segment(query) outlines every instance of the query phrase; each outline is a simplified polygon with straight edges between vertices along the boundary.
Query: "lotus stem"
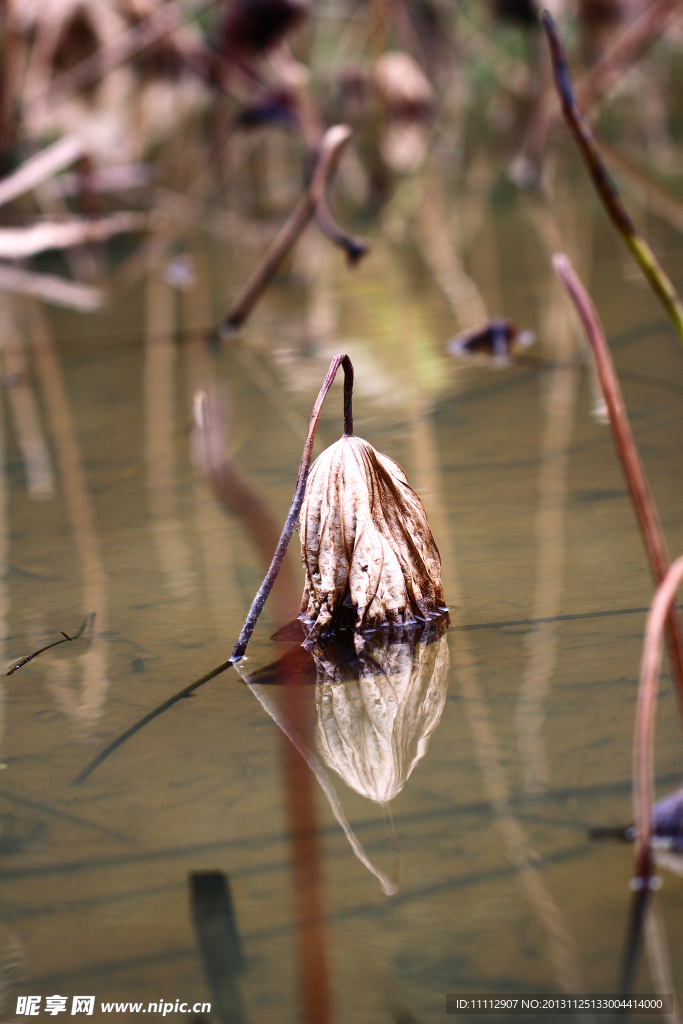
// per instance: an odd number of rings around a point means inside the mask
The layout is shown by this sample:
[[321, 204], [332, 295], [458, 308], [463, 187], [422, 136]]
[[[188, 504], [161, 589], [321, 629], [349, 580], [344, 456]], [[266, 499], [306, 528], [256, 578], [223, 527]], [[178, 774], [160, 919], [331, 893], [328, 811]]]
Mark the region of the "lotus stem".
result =
[[346, 251], [350, 262], [356, 263], [368, 249], [366, 244], [345, 234], [332, 218], [325, 201], [325, 189], [327, 181], [335, 168], [340, 155], [351, 136], [351, 129], [345, 125], [336, 125], [326, 131], [321, 143], [319, 155], [313, 172], [310, 184], [263, 258], [248, 280], [227, 316], [218, 329], [219, 334], [229, 336], [245, 322], [256, 302], [273, 277], [283, 259], [292, 248], [313, 216], [317, 216], [318, 222], [325, 234]]
[[[665, 542], [654, 503], [628, 419], [618, 379], [600, 320], [591, 298], [576, 274], [568, 258], [561, 253], [553, 256], [553, 266], [575, 305], [594, 355], [598, 376], [609, 415], [614, 441], [628, 484], [655, 584], [659, 587], [669, 570], [669, 562]], [[680, 707], [683, 711], [683, 637], [676, 608], [672, 605], [667, 614], [667, 622], [671, 659], [676, 679]]]
[[345, 375], [344, 392], [344, 425], [345, 435], [351, 435], [353, 431], [352, 409], [353, 368], [349, 357], [344, 353], [338, 353], [333, 359], [312, 411], [293, 498], [283, 530], [270, 566], [256, 595], [230, 659], [233, 664], [239, 661], [243, 656], [264, 605], [280, 570], [290, 540], [296, 526], [303, 501], [313, 447], [323, 401], [333, 382], [339, 366], [343, 366]]
[[683, 557], [679, 557], [671, 566], [657, 589], [647, 618], [640, 673], [634, 744], [634, 817], [636, 832], [636, 879], [641, 887], [648, 887], [651, 869], [652, 808], [654, 788], [653, 770], [655, 717], [657, 696], [657, 689], [662, 657], [662, 633], [675, 605], [675, 598], [677, 590], [683, 580]]
[[660, 264], [646, 240], [639, 235], [620, 197], [616, 186], [605, 165], [590, 127], [576, 101], [566, 55], [560, 32], [548, 11], [543, 11], [541, 18], [548, 41], [553, 65], [554, 77], [565, 120], [577, 143], [587, 166], [595, 187], [613, 223], [672, 321], [681, 341], [683, 342], [683, 304], [670, 279]]

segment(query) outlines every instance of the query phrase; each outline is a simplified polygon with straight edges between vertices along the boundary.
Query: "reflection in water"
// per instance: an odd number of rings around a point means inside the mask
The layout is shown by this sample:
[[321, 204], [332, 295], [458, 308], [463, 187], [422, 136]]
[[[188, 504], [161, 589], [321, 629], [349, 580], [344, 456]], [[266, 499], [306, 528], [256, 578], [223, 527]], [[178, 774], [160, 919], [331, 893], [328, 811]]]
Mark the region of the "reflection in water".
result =
[[[323, 766], [311, 747], [306, 734], [308, 730], [302, 727], [302, 718], [305, 722], [305, 715], [301, 700], [297, 699], [296, 715], [282, 708], [265, 686], [254, 677], [248, 675], [240, 662], [236, 662], [235, 667], [246, 684], [265, 710], [296, 749], [318, 782], [325, 795], [335, 818], [343, 830], [356, 856], [378, 880], [387, 895], [394, 895], [397, 891], [396, 883], [371, 863], [349, 824], [338, 796]], [[295, 698], [295, 690], [291, 688], [288, 697], [290, 704]]]
[[317, 664], [316, 697], [317, 721], [315, 741], [323, 759], [353, 790], [382, 805], [393, 799], [403, 788], [418, 761], [426, 754], [430, 737], [442, 716], [448, 685], [449, 656], [445, 620], [395, 637], [381, 629], [368, 637], [357, 655], [351, 645], [344, 651], [335, 644], [315, 644], [311, 649]]
[[[543, 288], [542, 333], [546, 353], [551, 364], [543, 398], [545, 422], [541, 445], [535, 530], [537, 541], [536, 574], [531, 618], [553, 620], [560, 614], [564, 586], [565, 538], [565, 519], [569, 449], [573, 430], [578, 378], [576, 319], [558, 283], [544, 279], [547, 285]], [[520, 692], [515, 719], [525, 795], [536, 798], [546, 792], [550, 781], [543, 730], [546, 713], [545, 706], [558, 657], [557, 621], [542, 621], [533, 626], [525, 640], [528, 662]], [[530, 213], [542, 241], [549, 247], [559, 232], [546, 208], [535, 208]]]
[[190, 600], [194, 594], [194, 579], [191, 567], [191, 557], [175, 507], [175, 454], [174, 373], [176, 357], [175, 334], [175, 294], [173, 289], [152, 270], [147, 286], [146, 354], [145, 358], [146, 438], [145, 450], [152, 535], [170, 594], [178, 600]]
[[[486, 696], [478, 677], [476, 656], [466, 632], [461, 632], [452, 647], [452, 659], [469, 724], [476, 756], [495, 825], [502, 838], [507, 859], [517, 872], [525, 897], [548, 935], [549, 955], [558, 982], [565, 993], [578, 992], [584, 989], [576, 961], [576, 946], [546, 885], [538, 866], [539, 859], [511, 805], [510, 785], [504, 760], [494, 731]], [[453, 551], [447, 540], [450, 532], [442, 501], [433, 420], [423, 414], [415, 418], [416, 450], [416, 466], [420, 471], [416, 484], [426, 497], [424, 501], [436, 535], [440, 538], [444, 589], [451, 609], [462, 606], [461, 591]]]
[[54, 492], [54, 477], [47, 445], [44, 437], [33, 389], [30, 380], [23, 340], [16, 324], [11, 296], [5, 295], [0, 309], [0, 344], [3, 348], [3, 380], [23, 461], [28, 493], [33, 499], [40, 500], [51, 498]]
[[[327, 1024], [331, 1019], [331, 999], [327, 958], [327, 938], [323, 912], [321, 859], [314, 785], [309, 769], [312, 765], [307, 755], [311, 753], [307, 738], [309, 731], [307, 710], [298, 693], [290, 684], [296, 681], [289, 673], [288, 665], [283, 663], [280, 677], [289, 696], [283, 708], [276, 710], [261, 687], [250, 680], [238, 661], [234, 666], [288, 739], [282, 745], [285, 805], [290, 842], [299, 947], [299, 999], [302, 1018], [307, 1024]], [[223, 409], [213, 388], [210, 394], [205, 391], [195, 394], [194, 405], [196, 431], [195, 455], [221, 503], [240, 519], [244, 530], [251, 538], [266, 568], [277, 543], [277, 532], [270, 511], [249, 481], [225, 454]], [[286, 621], [281, 612], [297, 593], [285, 561], [280, 574], [281, 588], [275, 588], [274, 603], [281, 622]], [[330, 802], [338, 802], [334, 793]]]
[[656, 894], [652, 892], [647, 904], [644, 925], [644, 938], [650, 976], [655, 993], [659, 995], [673, 994], [673, 1012], [670, 1016], [671, 1024], [681, 1024], [681, 1013], [674, 986], [668, 947], [662, 916], [658, 907]]
[[243, 1008], [237, 978], [244, 966], [241, 944], [233, 906], [229, 880], [222, 871], [191, 872], [189, 880], [192, 919], [196, 933], [204, 971], [212, 997], [212, 1010], [223, 1024], [242, 1024], [246, 1019]]
[[[57, 464], [74, 542], [81, 566], [83, 581], [82, 606], [84, 616], [96, 611], [98, 627], [90, 633], [88, 649], [76, 658], [61, 662], [53, 691], [63, 711], [73, 718], [86, 737], [100, 717], [109, 685], [105, 644], [102, 634], [107, 626], [107, 580], [101, 557], [91, 501], [88, 492], [64, 380], [51, 333], [38, 304], [33, 300], [26, 300], [24, 308], [26, 315], [26, 330], [33, 348], [36, 372], [40, 383], [57, 458]], [[70, 681], [72, 662], [81, 665], [83, 680], [81, 694], [75, 693]]]

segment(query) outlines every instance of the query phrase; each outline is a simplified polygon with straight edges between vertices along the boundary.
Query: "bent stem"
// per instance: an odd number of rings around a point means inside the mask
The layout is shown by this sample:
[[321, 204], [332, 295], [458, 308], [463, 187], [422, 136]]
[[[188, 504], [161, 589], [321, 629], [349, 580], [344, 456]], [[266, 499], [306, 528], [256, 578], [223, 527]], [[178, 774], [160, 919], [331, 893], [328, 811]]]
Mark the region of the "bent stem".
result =
[[597, 191], [611, 220], [640, 267], [653, 290], [660, 300], [673, 323], [681, 341], [683, 342], [683, 304], [670, 279], [658, 261], [646, 240], [640, 236], [622, 202], [614, 182], [605, 165], [592, 132], [576, 100], [563, 43], [558, 29], [547, 9], [541, 17], [551, 53], [555, 82], [565, 119], [579, 147]]
[[[614, 440], [628, 484], [653, 577], [657, 586], [661, 584], [669, 569], [669, 561], [659, 520], [627, 416], [619, 383], [599, 317], [590, 297], [575, 272], [568, 258], [561, 253], [553, 256], [553, 266], [575, 305], [595, 358], [595, 363], [603, 394], [608, 410]], [[672, 604], [667, 613], [667, 621], [671, 660], [676, 678], [680, 706], [683, 712], [683, 637], [676, 609]]]
[[349, 357], [344, 353], [338, 353], [333, 359], [312, 411], [293, 498], [283, 530], [270, 566], [255, 597], [230, 659], [233, 664], [237, 662], [243, 657], [259, 616], [280, 570], [290, 540], [297, 522], [304, 496], [313, 447], [323, 401], [335, 377], [339, 366], [343, 366], [345, 375], [344, 392], [344, 429], [346, 437], [353, 434], [352, 406], [353, 368]]
[[340, 155], [351, 136], [351, 129], [345, 125], [336, 125], [326, 131], [321, 143], [318, 157], [309, 186], [259, 264], [250, 277], [218, 330], [219, 335], [229, 336], [243, 324], [260, 296], [272, 279], [279, 265], [294, 245], [313, 216], [317, 215], [319, 225], [326, 235], [346, 251], [350, 262], [356, 263], [369, 249], [361, 240], [348, 237], [333, 220], [325, 202], [325, 189], [328, 178], [334, 170]]

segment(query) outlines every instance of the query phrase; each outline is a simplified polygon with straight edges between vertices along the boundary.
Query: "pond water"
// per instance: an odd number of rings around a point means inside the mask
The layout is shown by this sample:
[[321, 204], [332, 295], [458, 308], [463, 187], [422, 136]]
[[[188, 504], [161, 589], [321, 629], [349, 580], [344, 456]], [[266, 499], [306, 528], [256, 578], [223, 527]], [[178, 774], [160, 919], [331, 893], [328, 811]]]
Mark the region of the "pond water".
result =
[[[239, 159], [259, 167], [260, 195], [246, 195], [252, 178], [239, 168], [247, 206], [271, 205], [253, 226], [231, 194], [206, 190], [206, 155], [182, 137], [160, 155], [160, 184], [195, 198], [203, 213], [173, 210], [103, 312], [82, 314], [2, 293], [5, 328], [0, 543], [7, 571], [0, 583], [2, 654], [7, 666], [97, 612], [93, 628], [27, 664], [3, 682], [0, 790], [0, 956], [4, 1019], [13, 1019], [17, 995], [95, 995], [98, 1020], [102, 1001], [197, 1004], [191, 1021], [429, 1022], [444, 1019], [446, 994], [616, 992], [627, 929], [633, 851], [627, 844], [590, 841], [590, 828], [626, 824], [631, 818], [632, 733], [643, 628], [652, 586], [640, 537], [573, 310], [552, 273], [549, 255], [561, 248], [573, 258], [604, 319], [634, 429], [672, 554], [683, 552], [683, 351], [656, 300], [639, 279], [568, 148], [544, 193], [516, 193], [495, 153], [472, 152], [457, 172], [446, 144], [396, 190], [377, 218], [354, 227], [369, 238], [372, 253], [353, 271], [313, 226], [237, 336], [210, 346], [206, 339], [298, 194], [289, 141], [252, 136]], [[179, 701], [122, 744], [78, 786], [76, 777], [106, 745], [157, 706], [229, 656], [289, 507], [310, 409], [333, 354], [342, 350], [355, 362], [355, 431], [401, 464], [425, 504], [441, 558], [450, 625], [444, 638], [374, 653], [385, 682], [361, 665], [345, 682], [308, 662], [297, 679], [259, 671], [296, 647], [269, 637], [297, 613], [303, 581], [296, 536], [248, 651], [249, 687], [232, 668]], [[506, 368], [463, 362], [445, 354], [446, 341], [484, 315], [505, 315], [537, 333], [537, 343]], [[658, 711], [656, 773], [659, 796], [681, 783], [680, 723], [666, 666]], [[665, 870], [656, 903], [661, 936], [679, 992], [683, 983], [683, 881]], [[205, 478], [193, 425], [194, 394], [201, 388], [214, 402], [227, 508]], [[681, 237], [640, 206], [637, 218], [677, 283], [683, 284]], [[273, 719], [288, 725], [328, 788], [331, 783], [365, 861], [356, 856], [318, 782]], [[340, 381], [325, 402], [315, 453], [342, 434]], [[634, 986], [653, 992], [661, 980], [643, 954]], [[367, 716], [380, 702], [379, 723], [393, 722], [393, 741], [379, 741]], [[337, 701], [335, 716], [315, 733], [316, 701], [321, 717]]]

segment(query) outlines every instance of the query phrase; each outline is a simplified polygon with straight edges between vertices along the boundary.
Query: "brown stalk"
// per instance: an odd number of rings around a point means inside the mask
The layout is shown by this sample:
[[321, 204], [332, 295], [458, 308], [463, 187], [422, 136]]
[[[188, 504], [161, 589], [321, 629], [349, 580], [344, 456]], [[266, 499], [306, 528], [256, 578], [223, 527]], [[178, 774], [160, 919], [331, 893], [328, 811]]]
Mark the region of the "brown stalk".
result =
[[[553, 258], [554, 269], [575, 304], [592, 350], [601, 387], [608, 410], [614, 441], [630, 491], [653, 578], [657, 587], [661, 584], [670, 568], [665, 542], [657, 513], [629, 423], [618, 379], [600, 320], [590, 297], [574, 271], [568, 257], [557, 253]], [[672, 606], [668, 611], [667, 620], [670, 655], [677, 684], [679, 703], [683, 709], [683, 639], [680, 622], [676, 609]]]
[[636, 830], [636, 882], [639, 889], [649, 889], [652, 864], [651, 846], [652, 832], [652, 807], [654, 791], [653, 765], [654, 757], [654, 735], [658, 682], [662, 657], [662, 637], [665, 624], [669, 624], [671, 615], [675, 610], [676, 591], [683, 580], [683, 557], [679, 557], [670, 567], [661, 582], [656, 592], [647, 618], [641, 665], [634, 742], [634, 818]]
[[244, 323], [256, 302], [273, 277], [279, 265], [296, 242], [311, 219], [316, 215], [322, 222], [324, 231], [336, 243], [345, 248], [350, 259], [355, 263], [367, 250], [366, 246], [361, 253], [358, 248], [358, 240], [349, 238], [332, 220], [325, 202], [324, 190], [328, 179], [335, 168], [342, 150], [351, 137], [351, 129], [345, 125], [336, 125], [327, 130], [322, 140], [318, 157], [309, 186], [259, 264], [248, 280], [219, 329], [220, 335], [229, 336]]
[[[680, 0], [654, 0], [631, 21], [593, 66], [576, 83], [576, 98], [582, 110], [587, 111], [599, 101], [620, 75], [624, 73], [631, 64], [635, 63], [666, 28], [677, 10]], [[549, 130], [560, 111], [557, 97], [544, 94], [540, 99], [530, 121], [520, 155], [534, 166], [540, 163]]]
[[71, 636], [61, 631], [62, 639], [53, 642], [26, 656], [16, 663], [12, 667], [5, 675], [9, 676], [39, 655], [56, 646], [66, 642], [71, 642], [79, 638], [85, 630], [86, 626], [94, 617], [95, 613], [91, 613], [91, 615], [84, 618], [78, 632]]
[[339, 366], [343, 366], [345, 375], [344, 388], [344, 435], [353, 435], [352, 406], [353, 368], [349, 357], [344, 353], [339, 353], [333, 359], [312, 411], [293, 498], [288, 516], [270, 566], [256, 595], [230, 659], [233, 664], [243, 657], [259, 616], [280, 570], [288, 545], [299, 517], [311, 460], [312, 451], [323, 401], [334, 380]]
[[648, 244], [638, 233], [622, 202], [615, 185], [605, 165], [592, 132], [577, 102], [574, 92], [563, 42], [555, 22], [547, 10], [541, 16], [550, 49], [556, 86], [560, 99], [565, 120], [578, 145], [597, 191], [611, 220], [674, 324], [680, 339], [683, 343], [683, 304], [671, 281]]

